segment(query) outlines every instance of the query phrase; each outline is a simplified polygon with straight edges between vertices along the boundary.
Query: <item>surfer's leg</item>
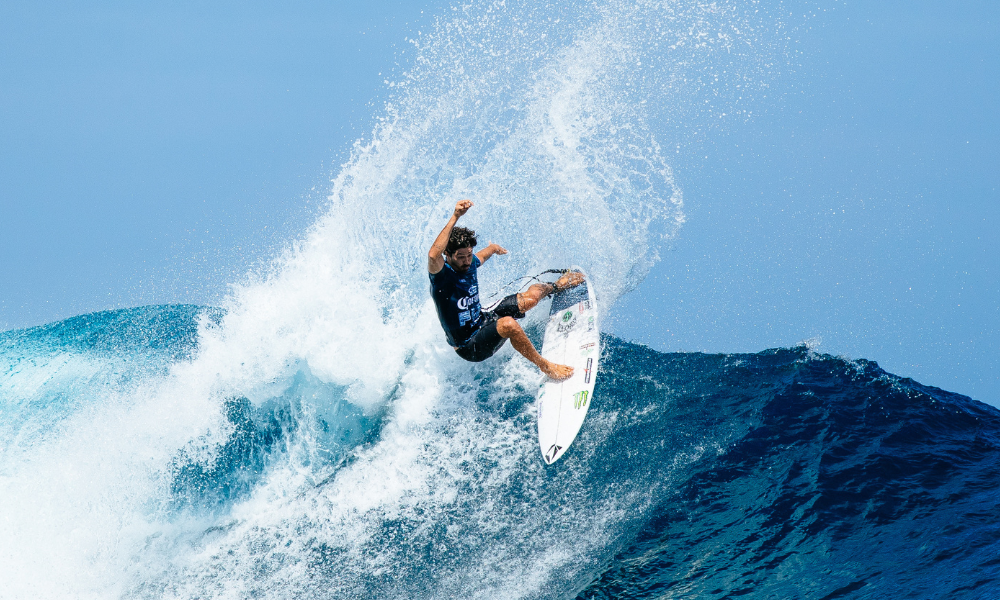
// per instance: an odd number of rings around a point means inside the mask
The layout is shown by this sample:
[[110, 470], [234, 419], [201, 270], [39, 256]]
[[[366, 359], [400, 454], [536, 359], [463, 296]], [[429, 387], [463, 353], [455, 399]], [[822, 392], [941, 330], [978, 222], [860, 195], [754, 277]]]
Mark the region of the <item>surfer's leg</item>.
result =
[[552, 284], [544, 283], [540, 284], [533, 284], [524, 292], [517, 294], [517, 304], [520, 311], [524, 313], [533, 308], [543, 299], [552, 293], [555, 289]]
[[502, 317], [497, 323], [497, 331], [503, 337], [510, 340], [513, 348], [534, 364], [545, 374], [556, 381], [568, 378], [573, 375], [573, 369], [568, 366], [555, 364], [547, 360], [540, 355], [516, 320], [511, 317]]
[[577, 271], [572, 271], [564, 274], [553, 284], [546, 283], [534, 284], [525, 291], [517, 295], [517, 301], [519, 310], [524, 313], [533, 308], [543, 299], [555, 292], [575, 287], [583, 283], [584, 279], [583, 274]]

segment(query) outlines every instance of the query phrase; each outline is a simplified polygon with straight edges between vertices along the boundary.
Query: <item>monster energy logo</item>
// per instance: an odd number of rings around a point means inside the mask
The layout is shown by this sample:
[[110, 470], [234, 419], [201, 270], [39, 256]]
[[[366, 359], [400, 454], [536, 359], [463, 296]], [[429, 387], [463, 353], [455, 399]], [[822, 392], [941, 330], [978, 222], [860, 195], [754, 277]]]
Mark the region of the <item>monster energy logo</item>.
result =
[[589, 391], [584, 390], [574, 394], [574, 408], [579, 409], [586, 406], [588, 402], [589, 398]]

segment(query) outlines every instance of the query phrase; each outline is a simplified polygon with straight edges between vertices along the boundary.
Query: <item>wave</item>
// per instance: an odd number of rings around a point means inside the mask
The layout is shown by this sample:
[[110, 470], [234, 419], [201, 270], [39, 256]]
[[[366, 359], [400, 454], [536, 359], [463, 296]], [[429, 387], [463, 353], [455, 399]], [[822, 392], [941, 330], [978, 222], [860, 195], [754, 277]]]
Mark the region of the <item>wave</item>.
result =
[[[594, 404], [579, 438], [563, 461], [546, 467], [537, 452], [532, 375], [524, 362], [511, 357], [475, 366], [471, 378], [461, 378], [466, 366], [449, 354], [436, 357], [442, 373], [453, 373], [448, 402], [429, 403], [409, 390], [428, 387], [427, 356], [413, 355], [383, 408], [368, 412], [349, 402], [347, 392], [294, 365], [263, 402], [235, 396], [219, 398], [217, 432], [189, 431], [186, 439], [164, 432], [194, 417], [160, 412], [125, 397], [138, 392], [127, 372], [189, 368], [199, 351], [190, 331], [219, 320], [220, 312], [188, 307], [152, 307], [91, 315], [2, 336], [3, 422], [0, 505], [5, 597], [241, 598], [462, 598], [843, 597], [987, 597], [997, 578], [995, 507], [1000, 414], [984, 404], [886, 373], [867, 360], [849, 361], [796, 347], [743, 355], [665, 354], [606, 336]], [[69, 364], [98, 364], [108, 361], [100, 384], [89, 369], [67, 379]], [[68, 397], [82, 380], [91, 397], [52, 406], [61, 389]], [[152, 443], [157, 432], [175, 443]], [[108, 347], [131, 350], [107, 356]]]

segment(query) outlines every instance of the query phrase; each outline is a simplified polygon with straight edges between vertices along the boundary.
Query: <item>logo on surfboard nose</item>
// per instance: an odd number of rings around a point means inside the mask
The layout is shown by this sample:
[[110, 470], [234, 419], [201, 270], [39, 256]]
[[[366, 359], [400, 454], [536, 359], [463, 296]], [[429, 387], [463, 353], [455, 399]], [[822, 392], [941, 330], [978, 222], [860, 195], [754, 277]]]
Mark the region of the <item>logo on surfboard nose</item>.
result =
[[557, 326], [557, 332], [564, 333], [570, 331], [575, 327], [577, 321], [576, 316], [572, 310], [566, 310]]

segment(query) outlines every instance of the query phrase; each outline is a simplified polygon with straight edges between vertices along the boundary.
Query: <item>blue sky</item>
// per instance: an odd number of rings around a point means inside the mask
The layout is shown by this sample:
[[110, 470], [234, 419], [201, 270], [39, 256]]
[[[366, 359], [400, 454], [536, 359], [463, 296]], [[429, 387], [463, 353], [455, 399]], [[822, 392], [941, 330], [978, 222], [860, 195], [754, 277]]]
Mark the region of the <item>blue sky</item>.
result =
[[773, 84], [774, 98], [762, 101], [757, 119], [712, 133], [697, 152], [689, 151], [676, 169], [687, 199], [689, 220], [676, 244], [643, 287], [654, 306], [633, 295], [624, 313], [639, 316], [644, 308], [667, 315], [626, 326], [667, 349], [747, 351], [819, 337], [821, 351], [875, 360], [892, 372], [998, 404], [1000, 400], [1000, 259], [994, 231], [1000, 222], [998, 123], [1000, 57], [994, 45], [1000, 23], [1000, 5], [983, 2], [838, 3], [793, 33], [799, 66]]
[[225, 285], [306, 226], [328, 190], [331, 173], [348, 155], [352, 141], [369, 131], [387, 73], [425, 6], [400, 2], [330, 3], [173, 3], [89, 2], [31, 3], [14, 1], [0, 5], [0, 125], [0, 200], [5, 218], [0, 222], [0, 249], [4, 257], [0, 281], [0, 328], [22, 327], [106, 307], [144, 303], [211, 300], [225, 291]]
[[[616, 333], [662, 350], [753, 351], [821, 338], [820, 351], [874, 359], [890, 371], [1000, 405], [1000, 266], [994, 232], [1000, 222], [998, 159], [1000, 80], [1000, 5], [990, 2], [830, 2], [766, 2], [777, 14], [786, 10], [795, 55], [754, 102], [754, 119], [728, 121], [686, 140], [673, 167], [685, 197], [688, 222], [646, 282], [617, 306], [610, 323]], [[306, 227], [325, 198], [331, 175], [380, 113], [388, 74], [407, 65], [398, 52], [444, 5], [383, 0], [374, 2], [211, 3], [5, 2], [0, 7], [0, 221], [0, 329], [19, 328], [105, 308], [151, 303], [216, 301], [231, 283]]]

